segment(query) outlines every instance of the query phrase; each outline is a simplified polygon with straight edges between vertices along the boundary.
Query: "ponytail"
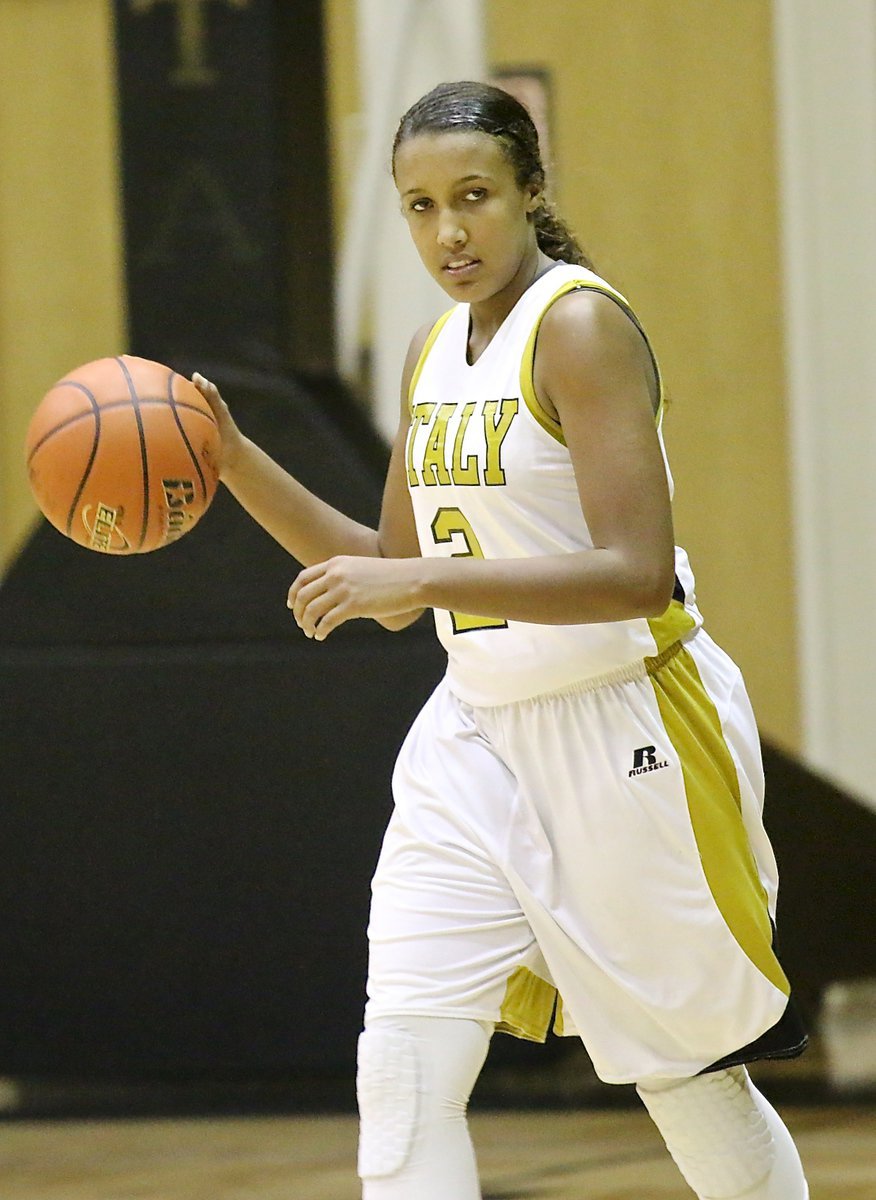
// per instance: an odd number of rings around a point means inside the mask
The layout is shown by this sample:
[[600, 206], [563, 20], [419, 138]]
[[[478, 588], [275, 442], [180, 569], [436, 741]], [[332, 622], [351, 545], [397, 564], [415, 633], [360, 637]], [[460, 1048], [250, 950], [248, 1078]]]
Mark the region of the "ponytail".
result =
[[589, 270], [593, 270], [593, 264], [586, 252], [582, 249], [575, 236], [566, 223], [560, 218], [551, 202], [545, 200], [534, 214], [537, 243], [540, 250], [550, 258], [581, 266]]

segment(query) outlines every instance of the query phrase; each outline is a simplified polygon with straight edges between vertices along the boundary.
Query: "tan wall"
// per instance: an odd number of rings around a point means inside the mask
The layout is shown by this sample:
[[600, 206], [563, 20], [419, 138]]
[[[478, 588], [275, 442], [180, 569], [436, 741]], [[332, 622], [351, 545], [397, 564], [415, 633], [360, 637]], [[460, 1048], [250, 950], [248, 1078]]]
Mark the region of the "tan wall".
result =
[[357, 114], [361, 111], [360, 106], [356, 10], [356, 0], [323, 0], [324, 34], [326, 51], [327, 111], [330, 130], [329, 147], [333, 187], [332, 206], [335, 243], [339, 243], [355, 168]]
[[52, 382], [76, 364], [125, 349], [114, 121], [114, 72], [110, 0], [1, 0], [0, 7], [0, 381], [0, 573], [36, 516], [23, 467], [23, 441], [31, 412]]

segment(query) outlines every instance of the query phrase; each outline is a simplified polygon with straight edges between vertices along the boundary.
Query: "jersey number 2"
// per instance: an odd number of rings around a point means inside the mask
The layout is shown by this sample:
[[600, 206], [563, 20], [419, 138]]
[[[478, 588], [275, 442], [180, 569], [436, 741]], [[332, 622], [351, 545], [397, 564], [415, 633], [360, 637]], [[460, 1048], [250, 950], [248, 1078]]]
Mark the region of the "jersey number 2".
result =
[[[458, 507], [439, 508], [431, 525], [432, 534], [436, 544], [452, 543], [454, 536], [460, 535], [465, 548], [452, 553], [451, 557], [470, 557], [483, 559], [484, 555], [476, 535], [468, 521]], [[507, 628], [507, 621], [499, 618], [490, 618], [452, 612], [450, 614], [454, 634], [496, 628]]]

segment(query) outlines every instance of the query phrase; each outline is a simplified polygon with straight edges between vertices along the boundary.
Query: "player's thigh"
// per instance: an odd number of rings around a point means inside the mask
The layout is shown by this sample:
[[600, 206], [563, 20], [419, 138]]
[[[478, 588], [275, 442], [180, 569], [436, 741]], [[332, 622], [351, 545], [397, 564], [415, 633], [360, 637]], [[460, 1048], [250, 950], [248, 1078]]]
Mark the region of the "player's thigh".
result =
[[[368, 1014], [407, 1013], [466, 1016], [502, 1025], [511, 1010], [538, 1008], [537, 1020], [543, 1025], [553, 1005], [553, 990], [531, 928], [497, 858], [494, 846], [504, 835], [516, 795], [516, 781], [471, 719], [470, 713], [441, 688], [416, 720], [400, 754], [393, 782], [396, 803], [373, 880], [369, 936]], [[520, 1002], [521, 980], [527, 983], [525, 1003]], [[529, 1036], [534, 1032], [524, 1020], [523, 1031]]]

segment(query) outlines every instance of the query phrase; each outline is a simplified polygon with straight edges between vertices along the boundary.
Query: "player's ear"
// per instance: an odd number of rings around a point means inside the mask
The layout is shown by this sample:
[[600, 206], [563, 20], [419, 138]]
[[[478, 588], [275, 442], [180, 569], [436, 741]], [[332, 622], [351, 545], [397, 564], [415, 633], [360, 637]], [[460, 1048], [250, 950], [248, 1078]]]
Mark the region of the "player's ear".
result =
[[543, 206], [544, 200], [544, 193], [542, 184], [540, 182], [533, 180], [525, 186], [525, 210], [527, 214], [533, 213]]

